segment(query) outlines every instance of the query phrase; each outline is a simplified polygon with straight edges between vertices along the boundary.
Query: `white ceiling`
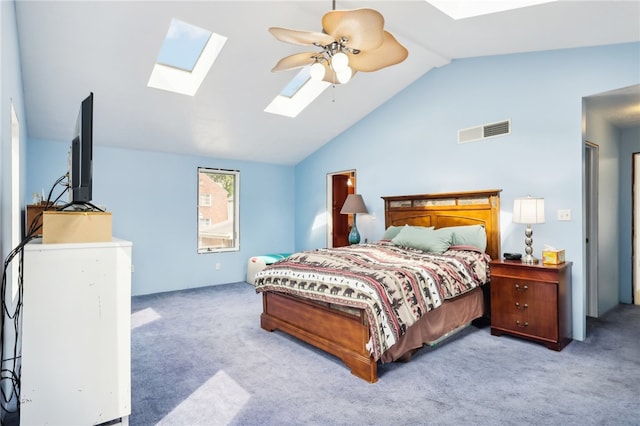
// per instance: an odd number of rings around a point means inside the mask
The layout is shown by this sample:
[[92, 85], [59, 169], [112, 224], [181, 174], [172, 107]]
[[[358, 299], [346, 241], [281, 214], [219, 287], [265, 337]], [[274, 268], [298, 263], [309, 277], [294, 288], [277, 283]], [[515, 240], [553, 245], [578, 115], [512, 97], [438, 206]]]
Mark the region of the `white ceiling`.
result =
[[[264, 113], [264, 109], [294, 75], [296, 71], [272, 73], [271, 69], [282, 56], [305, 51], [305, 47], [278, 42], [267, 30], [271, 25], [303, 30], [321, 31], [321, 16], [332, 8], [332, 1], [54, 1], [15, 0], [29, 138], [60, 140], [70, 140], [81, 99], [94, 91], [94, 144], [282, 164], [296, 164], [433, 68], [444, 66], [455, 59], [480, 56], [640, 41], [640, 1], [563, 1], [455, 21], [422, 0], [404, 1], [337, 1], [337, 9], [374, 8], [384, 15], [386, 28], [410, 51], [406, 62], [372, 73], [357, 73], [349, 84], [328, 89], [295, 119]], [[147, 82], [172, 17], [229, 37], [225, 47], [196, 95], [191, 97], [147, 87]], [[618, 125], [640, 124], [640, 111]], [[637, 105], [640, 99], [637, 89], [629, 99]]]

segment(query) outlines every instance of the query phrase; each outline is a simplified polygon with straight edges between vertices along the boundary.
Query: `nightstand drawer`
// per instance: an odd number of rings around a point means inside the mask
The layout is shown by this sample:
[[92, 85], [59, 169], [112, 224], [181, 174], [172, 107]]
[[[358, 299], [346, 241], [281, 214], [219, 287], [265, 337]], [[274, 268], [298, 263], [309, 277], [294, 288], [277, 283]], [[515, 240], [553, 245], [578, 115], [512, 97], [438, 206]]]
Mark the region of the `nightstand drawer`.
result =
[[501, 277], [494, 277], [491, 282], [491, 300], [492, 312], [491, 317], [493, 326], [518, 333], [530, 335], [557, 342], [558, 337], [557, 320], [557, 284], [520, 279], [509, 279]]

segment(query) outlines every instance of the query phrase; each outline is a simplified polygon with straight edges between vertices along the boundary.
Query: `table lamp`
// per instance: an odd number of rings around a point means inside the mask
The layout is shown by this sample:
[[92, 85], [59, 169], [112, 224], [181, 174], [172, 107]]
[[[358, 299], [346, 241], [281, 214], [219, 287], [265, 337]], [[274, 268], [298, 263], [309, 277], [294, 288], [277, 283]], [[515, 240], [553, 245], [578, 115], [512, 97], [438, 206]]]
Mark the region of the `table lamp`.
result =
[[353, 225], [348, 237], [349, 243], [352, 244], [358, 244], [360, 241], [360, 235], [357, 229], [356, 222], [356, 217], [358, 213], [368, 213], [367, 209], [364, 203], [362, 196], [359, 194], [349, 194], [346, 199], [340, 212], [342, 214], [353, 214]]
[[523, 224], [527, 225], [525, 232], [525, 246], [526, 244], [525, 255], [522, 259], [522, 262], [531, 264], [538, 263], [538, 260], [532, 254], [532, 231], [531, 224], [545, 223], [544, 202], [544, 198], [534, 198], [529, 196], [525, 198], [518, 198], [514, 200], [513, 217], [512, 221], [515, 223]]

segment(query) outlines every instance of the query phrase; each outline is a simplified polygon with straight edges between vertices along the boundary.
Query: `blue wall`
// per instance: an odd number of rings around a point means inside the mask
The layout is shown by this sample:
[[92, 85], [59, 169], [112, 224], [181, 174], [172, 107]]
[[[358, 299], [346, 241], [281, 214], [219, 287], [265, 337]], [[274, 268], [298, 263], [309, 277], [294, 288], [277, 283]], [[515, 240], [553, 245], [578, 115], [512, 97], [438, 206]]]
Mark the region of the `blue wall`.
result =
[[[195, 287], [242, 281], [246, 279], [246, 265], [249, 258], [254, 255], [275, 252], [289, 252], [294, 250], [294, 167], [186, 156], [106, 147], [96, 144], [94, 154], [94, 173], [93, 202], [97, 205], [104, 205], [113, 215], [113, 236], [133, 241], [133, 262], [135, 271], [132, 278], [132, 294], [144, 294]], [[240, 252], [197, 254], [197, 170], [198, 166], [240, 170]], [[48, 191], [57, 178], [66, 173], [68, 142], [29, 140], [28, 151], [29, 167], [26, 193]], [[100, 134], [94, 134], [94, 140], [100, 140]], [[215, 270], [215, 263], [220, 263], [220, 270]]]
[[[303, 249], [324, 246], [326, 242], [326, 173], [356, 168], [358, 181], [357, 191], [363, 195], [370, 214], [357, 219], [362, 238], [379, 239], [384, 229], [384, 211], [381, 196], [501, 188], [501, 227], [503, 251], [524, 252], [524, 226], [510, 223], [514, 198], [529, 195], [545, 198], [547, 223], [534, 226], [534, 254], [539, 257], [544, 244], [566, 249], [568, 260], [572, 261], [574, 338], [583, 339], [585, 335], [585, 296], [582, 255], [583, 227], [582, 217], [583, 97], [640, 83], [640, 44], [635, 43], [610, 46], [562, 50], [457, 60], [447, 66], [433, 70], [312, 155], [296, 166], [296, 248]], [[512, 119], [512, 134], [465, 144], [457, 144], [457, 130], [507, 119]], [[573, 221], [557, 222], [557, 209], [571, 209]]]

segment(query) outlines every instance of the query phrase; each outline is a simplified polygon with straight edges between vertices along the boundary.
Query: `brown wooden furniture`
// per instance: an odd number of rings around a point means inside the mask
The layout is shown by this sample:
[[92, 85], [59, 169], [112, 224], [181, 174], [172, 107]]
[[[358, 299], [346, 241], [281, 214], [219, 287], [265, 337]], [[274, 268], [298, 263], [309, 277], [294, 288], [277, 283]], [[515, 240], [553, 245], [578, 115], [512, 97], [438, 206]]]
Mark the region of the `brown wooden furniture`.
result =
[[[261, 327], [269, 331], [280, 330], [338, 357], [351, 369], [352, 374], [372, 383], [378, 381], [377, 364], [366, 347], [370, 339], [369, 328], [364, 311], [351, 309], [347, 312], [297, 297], [275, 292], [268, 291], [263, 293], [263, 312], [261, 316]], [[500, 209], [499, 196], [500, 190], [486, 190], [465, 192], [382, 197], [385, 203], [385, 226], [398, 226], [406, 224], [439, 227], [481, 224], [485, 226], [487, 234], [487, 253], [496, 260], [500, 255], [500, 241], [499, 218]], [[446, 304], [424, 316], [428, 318], [430, 313], [445, 308]]]
[[527, 264], [517, 261], [493, 260], [491, 264], [491, 333], [497, 336], [508, 334], [543, 343], [550, 349], [559, 351], [572, 340], [571, 275], [571, 261], [559, 265]]
[[42, 236], [42, 214], [47, 208], [48, 205], [50, 210], [52, 205], [53, 204], [49, 203], [42, 202], [38, 204], [27, 205], [26, 208], [25, 235], [32, 229], [32, 226], [39, 226], [39, 228], [33, 236]]

